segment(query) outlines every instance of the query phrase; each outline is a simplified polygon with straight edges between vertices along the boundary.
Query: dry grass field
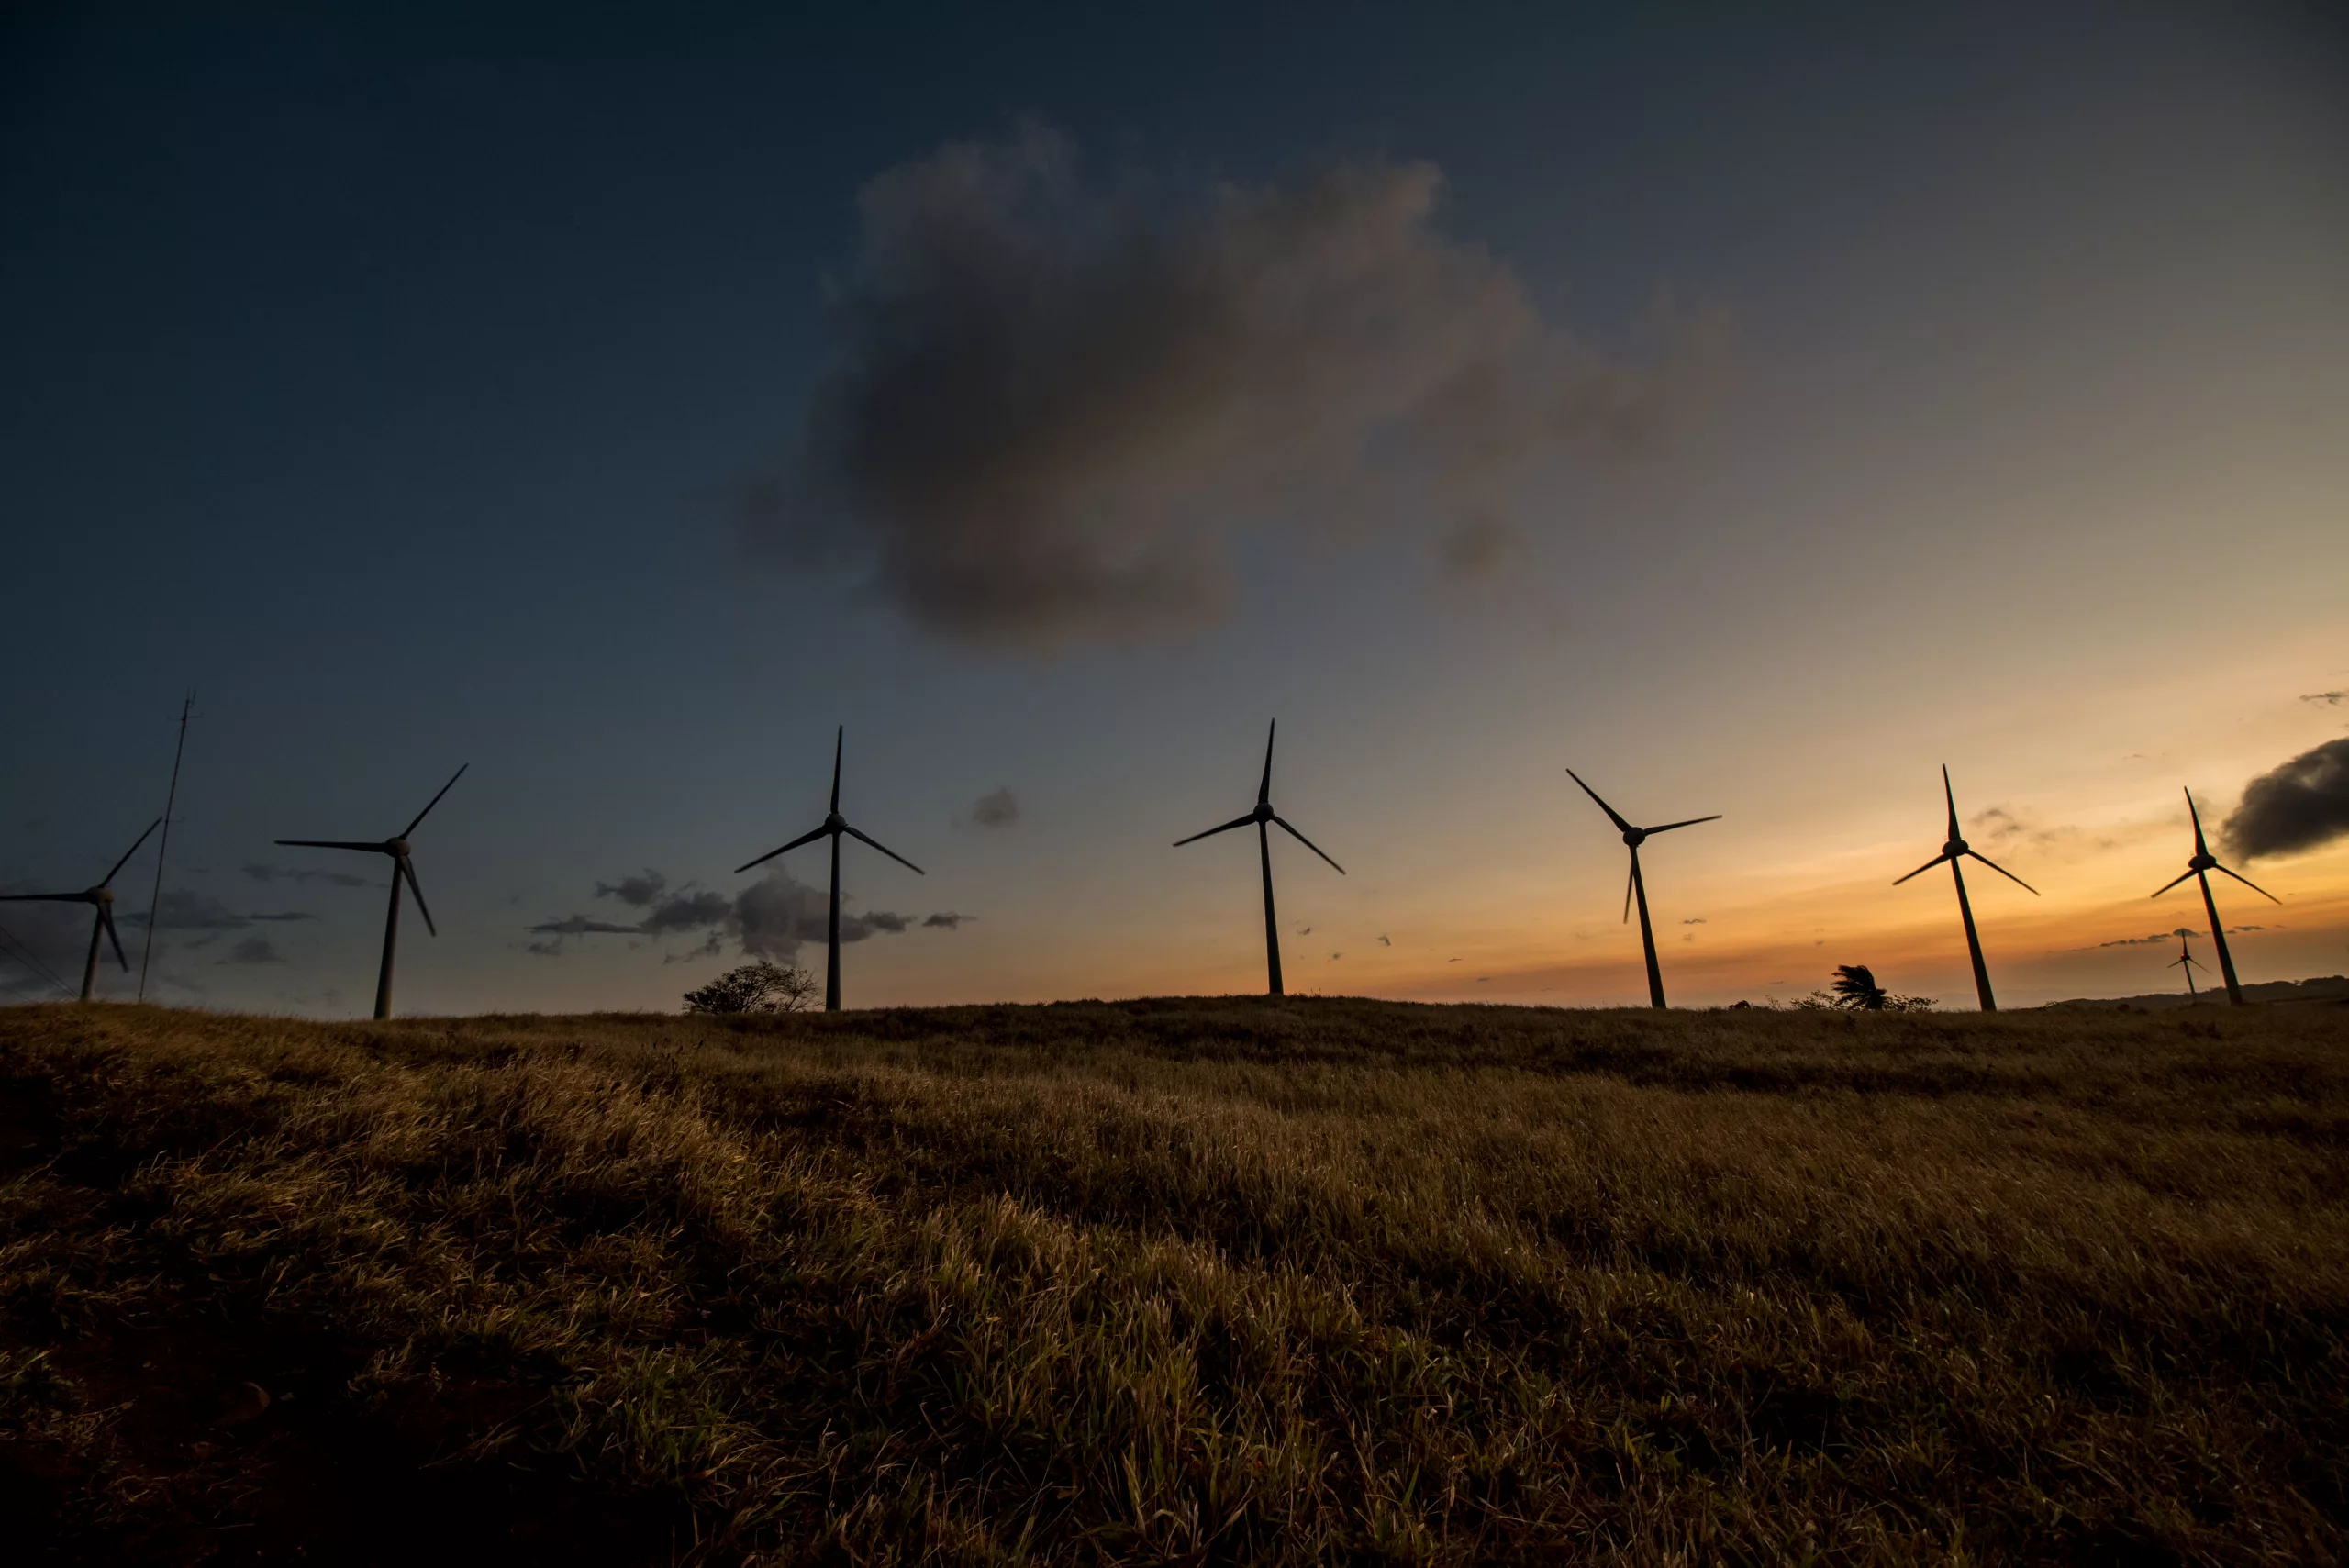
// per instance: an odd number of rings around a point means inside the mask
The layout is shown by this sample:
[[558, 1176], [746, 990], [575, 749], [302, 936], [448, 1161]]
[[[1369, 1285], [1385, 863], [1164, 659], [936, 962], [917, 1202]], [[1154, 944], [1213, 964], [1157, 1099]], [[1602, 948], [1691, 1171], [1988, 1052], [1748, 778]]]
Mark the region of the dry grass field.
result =
[[2349, 1550], [2349, 1007], [1931, 1016], [1608, 1012], [1229, 999], [714, 1018], [497, 1018], [328, 1025], [120, 1006], [0, 1011], [0, 1513], [37, 1559], [111, 1562], [2328, 1562]]

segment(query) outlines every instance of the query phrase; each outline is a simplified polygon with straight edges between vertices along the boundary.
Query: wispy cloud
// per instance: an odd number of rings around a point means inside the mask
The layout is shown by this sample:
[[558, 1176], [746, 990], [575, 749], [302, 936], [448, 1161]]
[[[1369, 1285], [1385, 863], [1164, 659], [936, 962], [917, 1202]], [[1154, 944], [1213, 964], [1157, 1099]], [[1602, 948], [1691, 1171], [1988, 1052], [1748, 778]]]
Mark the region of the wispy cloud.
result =
[[[529, 926], [529, 932], [545, 940], [526, 944], [526, 951], [543, 956], [560, 956], [565, 939], [595, 934], [688, 939], [693, 945], [669, 958], [719, 956], [730, 943], [745, 955], [794, 962], [802, 945], [825, 941], [829, 925], [829, 892], [802, 884], [779, 866], [735, 895], [686, 884], [673, 891], [668, 878], [657, 870], [596, 884], [596, 893], [645, 911], [635, 924], [605, 921], [578, 914]], [[975, 917], [948, 910], [924, 916], [885, 910], [842, 911], [840, 939], [849, 943], [919, 928], [953, 930]]]

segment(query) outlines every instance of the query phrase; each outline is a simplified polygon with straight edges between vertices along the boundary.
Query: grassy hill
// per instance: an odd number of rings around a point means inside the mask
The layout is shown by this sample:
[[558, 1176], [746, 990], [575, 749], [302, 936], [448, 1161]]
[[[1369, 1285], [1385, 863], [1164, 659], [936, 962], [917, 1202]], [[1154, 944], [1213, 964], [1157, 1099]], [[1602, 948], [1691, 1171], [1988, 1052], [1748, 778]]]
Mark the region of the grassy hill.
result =
[[140, 1562], [1153, 1562], [1782, 1561], [2317, 1562], [2349, 1554], [2349, 1019], [2335, 1008], [1946, 1016], [1610, 1012], [1226, 999], [854, 1013], [736, 1022], [658, 1017], [495, 1018], [328, 1025], [117, 1006], [0, 1011], [0, 1517], [50, 1560]]

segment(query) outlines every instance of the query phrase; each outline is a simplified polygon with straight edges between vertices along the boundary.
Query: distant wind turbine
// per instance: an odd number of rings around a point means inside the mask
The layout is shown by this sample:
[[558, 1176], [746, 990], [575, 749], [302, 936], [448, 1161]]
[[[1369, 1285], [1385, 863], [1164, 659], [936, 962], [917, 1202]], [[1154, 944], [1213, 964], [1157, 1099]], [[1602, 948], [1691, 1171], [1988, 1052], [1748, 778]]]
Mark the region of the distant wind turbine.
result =
[[1969, 855], [2037, 895], [2039, 891], [1972, 849], [1962, 836], [1946, 764], [1943, 768], [1947, 812], [1947, 837], [1940, 853], [1932, 860], [1892, 884], [1897, 886], [1945, 861], [1951, 864], [1977, 991], [1978, 1003], [1982, 1011], [1998, 1010], [1959, 862]]
[[2225, 933], [2206, 876], [2210, 871], [2218, 870], [2278, 905], [2282, 901], [2221, 863], [2209, 851], [2189, 788], [2186, 793], [2194, 830], [2195, 852], [2188, 863], [2188, 871], [2152, 895], [2155, 898], [2191, 878], [2199, 881], [2222, 976], [2232, 1006], [2244, 1006], [2244, 1000], [2225, 938]]
[[835, 763], [828, 816], [820, 826], [774, 851], [737, 868], [736, 875], [820, 838], [830, 837], [830, 880], [827, 970], [826, 1011], [841, 1010], [840, 930], [841, 901], [840, 858], [841, 834], [852, 836], [917, 873], [927, 875], [920, 868], [847, 823], [839, 811], [841, 761], [845, 726], [837, 728]]
[[1263, 884], [1269, 995], [1285, 995], [1269, 851], [1269, 826], [1276, 824], [1343, 875], [1345, 870], [1273, 809], [1268, 799], [1276, 720], [1268, 728], [1267, 751], [1256, 806], [1251, 813], [1174, 843], [1178, 847], [1235, 828], [1253, 824], [1258, 828]]
[[1720, 818], [1720, 813], [1650, 828], [1635, 828], [1603, 800], [1569, 768], [1569, 774], [1600, 807], [1621, 834], [1631, 856], [1623, 921], [1628, 922], [1633, 899], [1637, 901], [1652, 1007], [1662, 1009], [1666, 1006], [1639, 855], [1640, 846], [1653, 835]]
[[389, 1018], [403, 880], [414, 896], [430, 934], [438, 933], [413, 869], [409, 837], [468, 768], [470, 763], [462, 766], [400, 834], [382, 841], [307, 840], [275, 840], [280, 846], [328, 848], [383, 854], [393, 860], [391, 885], [377, 989], [373, 1016], [378, 1019]]
[[2193, 977], [2193, 969], [2203, 966], [2190, 955], [2187, 932], [2182, 928], [2179, 932], [2181, 940], [2181, 951], [2179, 957], [2171, 961], [2167, 967], [2183, 967], [2185, 978], [2191, 1002], [2197, 998]]
[[[161, 822], [161, 817], [150, 825], [97, 884], [81, 892], [0, 895], [0, 901], [27, 901], [82, 903], [94, 906], [94, 921], [79, 999], [84, 1004], [93, 1001], [102, 936], [110, 942], [126, 974], [129, 970], [111, 912], [116, 898], [109, 884]], [[156, 912], [150, 910], [149, 917], [151, 926]]]

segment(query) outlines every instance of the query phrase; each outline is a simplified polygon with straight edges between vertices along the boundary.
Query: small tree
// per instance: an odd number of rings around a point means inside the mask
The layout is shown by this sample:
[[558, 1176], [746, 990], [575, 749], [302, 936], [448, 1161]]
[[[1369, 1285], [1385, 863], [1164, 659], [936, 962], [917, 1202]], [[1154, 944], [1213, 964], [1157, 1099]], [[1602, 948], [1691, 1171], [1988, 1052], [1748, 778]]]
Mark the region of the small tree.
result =
[[1865, 965], [1842, 965], [1835, 970], [1831, 991], [1817, 991], [1795, 1002], [1798, 1007], [1817, 1010], [1831, 1009], [1904, 1012], [1931, 1010], [1934, 1004], [1934, 998], [1893, 995], [1876, 983], [1870, 968]]
[[1869, 967], [1863, 965], [1845, 965], [1837, 967], [1831, 988], [1838, 1006], [1851, 1010], [1886, 1010], [1890, 995], [1876, 983]]
[[729, 971], [685, 995], [685, 1011], [696, 1013], [728, 1014], [784, 1012], [813, 1009], [818, 986], [812, 974], [796, 967], [781, 966], [764, 959]]

